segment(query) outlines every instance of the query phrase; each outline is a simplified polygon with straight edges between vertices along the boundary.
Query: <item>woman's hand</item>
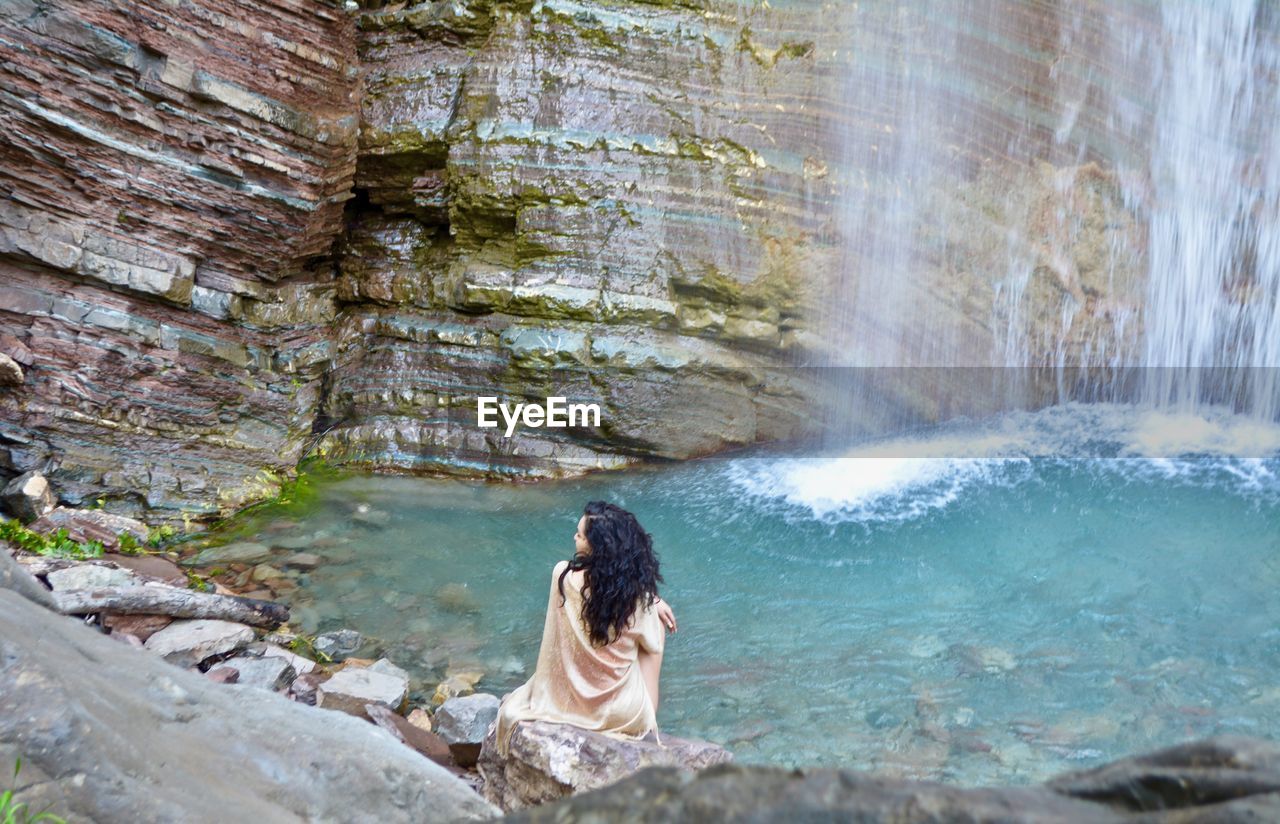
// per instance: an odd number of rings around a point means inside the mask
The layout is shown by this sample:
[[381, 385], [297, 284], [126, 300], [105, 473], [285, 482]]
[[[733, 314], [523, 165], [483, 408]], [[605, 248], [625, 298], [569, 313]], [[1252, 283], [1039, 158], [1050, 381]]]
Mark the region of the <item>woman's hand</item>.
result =
[[668, 603], [659, 598], [655, 606], [659, 618], [662, 623], [669, 633], [674, 633], [677, 629], [676, 619], [673, 611]]

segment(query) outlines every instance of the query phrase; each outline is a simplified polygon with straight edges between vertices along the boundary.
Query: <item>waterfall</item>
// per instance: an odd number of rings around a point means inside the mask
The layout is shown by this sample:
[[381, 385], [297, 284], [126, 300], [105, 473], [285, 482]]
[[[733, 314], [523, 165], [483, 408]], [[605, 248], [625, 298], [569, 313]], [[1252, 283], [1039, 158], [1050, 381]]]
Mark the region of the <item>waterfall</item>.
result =
[[847, 13], [849, 63], [837, 135], [844, 192], [838, 219], [846, 251], [824, 318], [835, 379], [836, 437], [923, 421], [1073, 400], [1139, 402], [1173, 410], [1214, 403], [1269, 420], [1280, 415], [1280, 11], [1270, 0], [1074, 2], [1025, 3], [1012, 0], [919, 0], [904, 5], [856, 4]]
[[1161, 4], [1160, 17], [1166, 40], [1160, 62], [1152, 66], [1153, 100], [1157, 101], [1151, 142], [1149, 199], [1133, 199], [1146, 211], [1150, 234], [1144, 365], [1152, 367], [1143, 388], [1147, 402], [1184, 408], [1206, 401], [1230, 405], [1272, 420], [1280, 413], [1280, 310], [1280, 111], [1280, 17], [1270, 0], [1228, 0], [1214, 3], [1174, 2]]

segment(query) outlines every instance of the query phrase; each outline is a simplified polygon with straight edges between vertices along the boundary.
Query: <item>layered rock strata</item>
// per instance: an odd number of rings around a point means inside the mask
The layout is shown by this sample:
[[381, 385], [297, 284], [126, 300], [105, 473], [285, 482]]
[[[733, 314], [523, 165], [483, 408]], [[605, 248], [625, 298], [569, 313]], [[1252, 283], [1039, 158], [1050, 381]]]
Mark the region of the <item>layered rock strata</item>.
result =
[[[428, 467], [527, 476], [619, 465], [647, 456], [683, 458], [741, 444], [807, 435], [818, 428], [806, 409], [807, 382], [786, 366], [804, 357], [807, 309], [818, 293], [815, 273], [829, 266], [831, 189], [822, 157], [819, 97], [825, 78], [814, 57], [824, 32], [796, 29], [813, 17], [710, 5], [554, 2], [532, 5], [422, 5], [368, 13], [360, 18], [360, 57], [367, 74], [351, 227], [339, 261], [341, 310], [323, 446], [332, 458], [377, 466]], [[512, 439], [475, 427], [477, 394], [517, 402], [556, 394], [602, 407], [602, 426], [594, 430], [519, 430]]]
[[329, 255], [353, 180], [357, 129], [354, 23], [337, 8], [310, 0], [246, 3], [193, 2], [178, 8], [164, 2], [41, 3], [19, 0], [0, 7], [0, 192], [0, 350], [26, 368], [22, 385], [0, 389], [0, 474], [46, 469], [63, 500], [74, 504], [105, 495], [115, 508], [218, 513], [269, 493], [276, 476], [294, 466], [312, 429], [334, 312]]

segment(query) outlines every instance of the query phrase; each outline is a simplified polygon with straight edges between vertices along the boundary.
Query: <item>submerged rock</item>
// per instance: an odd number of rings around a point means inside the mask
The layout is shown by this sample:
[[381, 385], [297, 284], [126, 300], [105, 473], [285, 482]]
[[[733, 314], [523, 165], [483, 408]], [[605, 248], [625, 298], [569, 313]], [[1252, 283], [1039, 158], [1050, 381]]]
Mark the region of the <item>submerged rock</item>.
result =
[[198, 553], [189, 563], [196, 566], [206, 566], [216, 564], [232, 564], [236, 563], [255, 564], [270, 558], [272, 554], [272, 550], [264, 544], [253, 542], [237, 542], [220, 546], [207, 548]]
[[0, 501], [20, 522], [29, 523], [52, 511], [56, 505], [56, 500], [48, 482], [39, 472], [31, 471], [18, 476], [5, 485], [0, 495]]
[[508, 756], [504, 758], [497, 751], [492, 732], [485, 740], [479, 761], [479, 769], [485, 780], [484, 797], [507, 811], [556, 800], [572, 794], [596, 789], [618, 781], [646, 767], [667, 766], [690, 770], [698, 770], [732, 761], [732, 755], [720, 746], [711, 743], [662, 735], [660, 744], [652, 739], [626, 740], [588, 731], [568, 725], [536, 721], [518, 723], [512, 732]]
[[51, 614], [7, 590], [0, 590], [0, 764], [11, 766], [18, 755], [23, 759], [21, 800], [72, 821], [166, 822], [171, 821], [329, 821], [440, 822], [489, 817], [497, 812], [464, 783], [365, 722], [288, 701], [258, 690], [212, 683], [203, 674], [181, 670], [84, 627], [79, 621]]
[[324, 633], [316, 637], [314, 647], [316, 651], [336, 660], [352, 655], [360, 648], [364, 641], [363, 637], [359, 632], [349, 629], [340, 629], [335, 631]]

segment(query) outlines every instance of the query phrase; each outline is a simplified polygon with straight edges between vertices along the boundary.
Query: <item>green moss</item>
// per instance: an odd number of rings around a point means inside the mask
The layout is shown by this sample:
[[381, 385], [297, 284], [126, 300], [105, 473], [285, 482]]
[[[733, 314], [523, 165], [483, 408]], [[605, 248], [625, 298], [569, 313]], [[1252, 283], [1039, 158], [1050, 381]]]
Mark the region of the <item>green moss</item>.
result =
[[770, 49], [757, 43], [753, 39], [753, 32], [749, 26], [744, 26], [740, 33], [736, 51], [748, 53], [754, 61], [763, 68], [772, 69], [776, 67], [780, 59], [797, 59], [810, 56], [814, 49], [814, 43], [810, 41], [784, 41], [777, 49]]

